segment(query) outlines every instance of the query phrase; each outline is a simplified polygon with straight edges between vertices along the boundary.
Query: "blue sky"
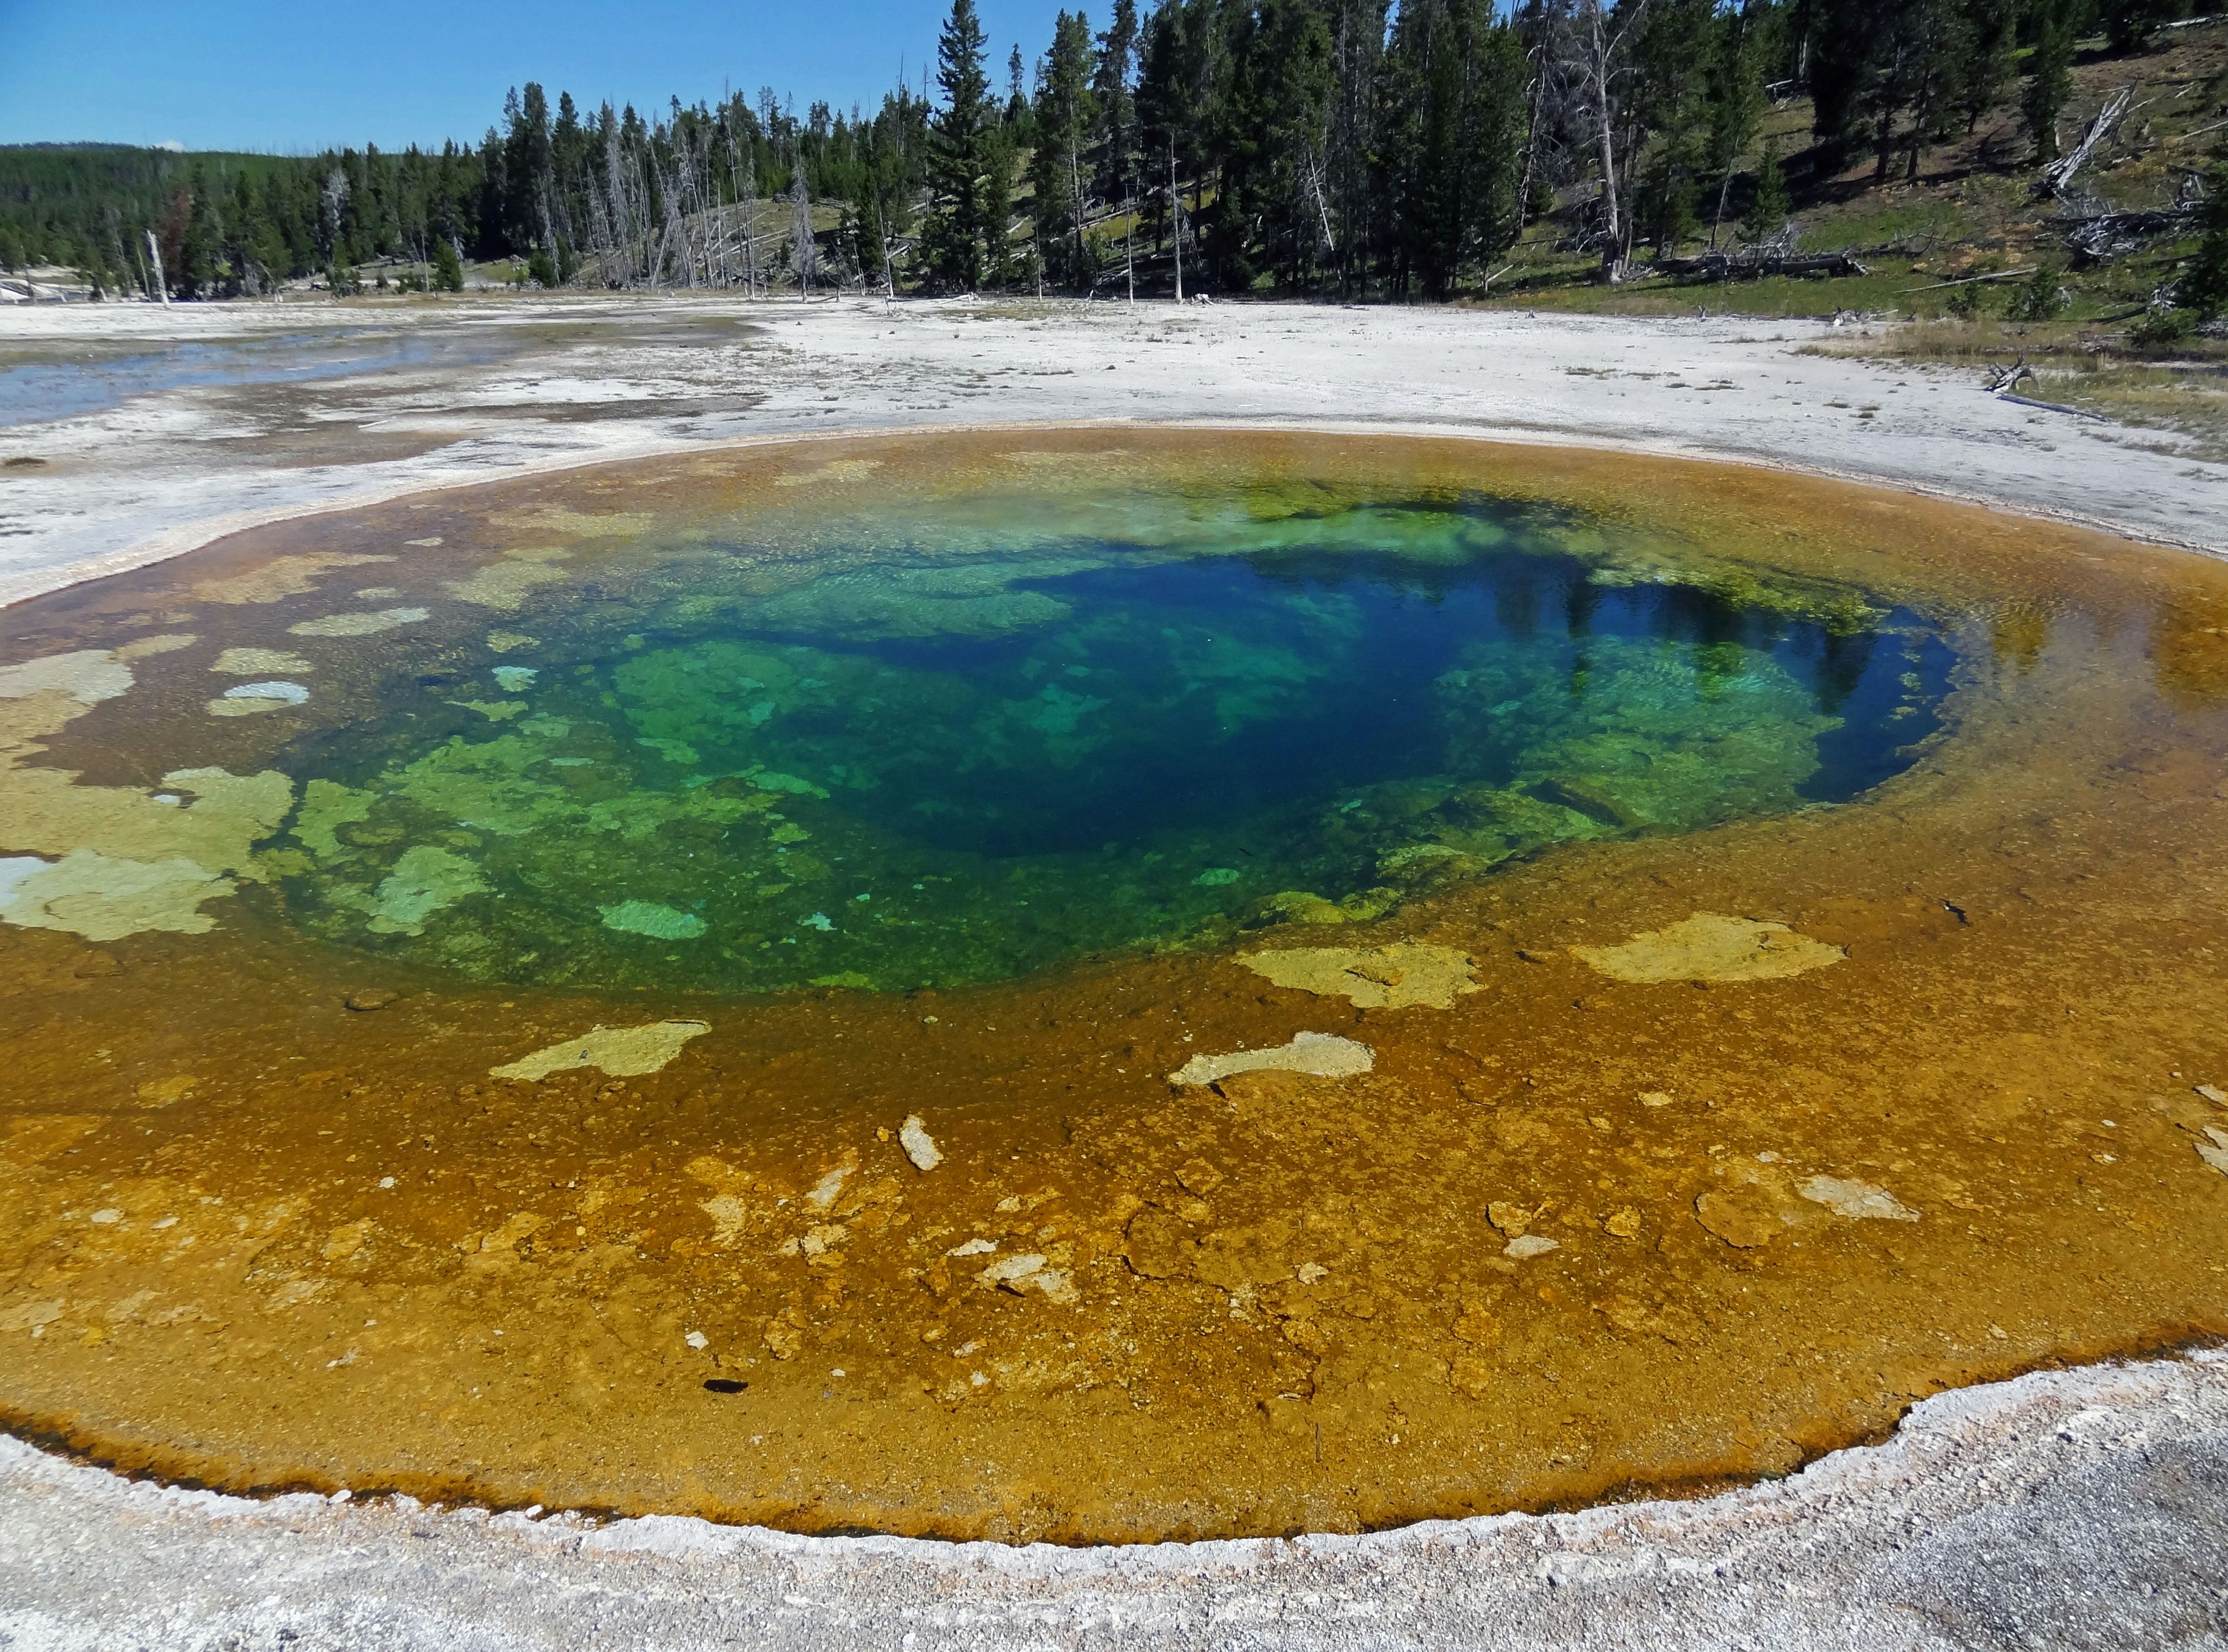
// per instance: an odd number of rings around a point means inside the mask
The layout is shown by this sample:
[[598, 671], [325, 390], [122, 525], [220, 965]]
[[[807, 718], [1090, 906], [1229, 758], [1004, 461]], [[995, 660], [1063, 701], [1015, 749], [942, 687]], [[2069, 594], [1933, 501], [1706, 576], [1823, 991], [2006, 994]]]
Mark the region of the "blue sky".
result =
[[[916, 86], [950, 0], [812, 0], [792, 5], [693, 0], [0, 0], [0, 143], [85, 140], [293, 152], [374, 142], [385, 148], [476, 138], [498, 117], [505, 88], [534, 79], [592, 107], [603, 99], [662, 107], [669, 95], [716, 101], [727, 83], [753, 94], [762, 84], [796, 96], [800, 112], [813, 99], [874, 105], [904, 65]], [[1031, 63], [1048, 42], [1059, 0], [976, 0], [991, 46], [993, 83], [1003, 86], [1006, 54], [1017, 41]], [[1090, 16], [1103, 27], [1104, 0]]]

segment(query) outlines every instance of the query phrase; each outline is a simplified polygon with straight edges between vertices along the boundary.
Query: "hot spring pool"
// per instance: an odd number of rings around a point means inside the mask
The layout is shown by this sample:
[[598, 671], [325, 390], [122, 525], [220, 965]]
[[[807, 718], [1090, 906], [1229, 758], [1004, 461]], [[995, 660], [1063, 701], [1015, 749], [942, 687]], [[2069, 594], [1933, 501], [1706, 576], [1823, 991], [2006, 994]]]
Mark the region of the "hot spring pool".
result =
[[2218, 983], [2228, 569], [2074, 530], [1767, 472], [1473, 443], [1103, 430], [791, 443], [517, 481], [285, 523], [0, 613], [0, 1042], [14, 1079], [0, 1105], [0, 1406], [12, 1424], [112, 1460], [227, 1485], [306, 1484], [929, 1534], [1087, 1539], [1335, 1529], [1773, 1471], [1882, 1426], [1911, 1395], [2037, 1364], [2216, 1333], [2228, 1205], [2228, 1052]]

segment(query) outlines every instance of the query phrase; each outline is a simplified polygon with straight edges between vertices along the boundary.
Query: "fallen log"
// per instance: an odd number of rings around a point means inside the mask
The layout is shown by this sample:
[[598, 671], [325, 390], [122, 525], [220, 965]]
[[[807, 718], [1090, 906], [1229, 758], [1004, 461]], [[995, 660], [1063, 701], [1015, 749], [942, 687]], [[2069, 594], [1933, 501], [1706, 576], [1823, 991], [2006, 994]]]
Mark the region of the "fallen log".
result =
[[1846, 253], [1806, 256], [1780, 256], [1757, 258], [1719, 253], [1691, 257], [1658, 259], [1654, 268], [1657, 274], [1720, 281], [1735, 278], [1758, 279], [1768, 276], [1863, 276], [1870, 273], [1867, 267]]

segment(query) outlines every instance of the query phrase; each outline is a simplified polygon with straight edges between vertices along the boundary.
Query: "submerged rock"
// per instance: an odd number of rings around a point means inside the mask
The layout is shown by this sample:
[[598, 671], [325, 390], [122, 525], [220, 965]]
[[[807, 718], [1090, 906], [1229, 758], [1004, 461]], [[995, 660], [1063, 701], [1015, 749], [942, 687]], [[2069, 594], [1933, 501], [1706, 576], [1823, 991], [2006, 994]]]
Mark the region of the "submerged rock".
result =
[[231, 605], [266, 605], [311, 592], [323, 576], [343, 568], [393, 562], [399, 559], [390, 554], [318, 552], [278, 556], [258, 568], [240, 574], [198, 581], [191, 588], [197, 600]]
[[307, 703], [311, 691], [302, 684], [283, 680], [270, 680], [236, 685], [207, 703], [208, 713], [219, 716], [243, 716]]
[[1787, 977], [1845, 960], [1845, 950], [1799, 934], [1784, 924], [1702, 912], [1665, 928], [1636, 935], [1625, 944], [1610, 947], [1574, 946], [1570, 950], [1598, 972], [1623, 981], [1643, 984], [1694, 980], [1731, 982]]
[[314, 663], [292, 651], [256, 647], [231, 647], [221, 650], [209, 669], [212, 673], [240, 676], [255, 676], [267, 673], [309, 674], [316, 669]]
[[323, 637], [346, 637], [376, 634], [426, 620], [430, 611], [423, 607], [399, 607], [380, 611], [343, 613], [298, 623], [287, 628], [291, 635]]
[[595, 1067], [613, 1077], [634, 1077], [657, 1072], [676, 1057], [687, 1042], [709, 1031], [709, 1024], [700, 1021], [669, 1020], [633, 1027], [611, 1028], [599, 1026], [584, 1035], [542, 1048], [514, 1062], [490, 1069], [491, 1077], [539, 1080], [558, 1072]]
[[392, 874], [381, 882], [373, 895], [368, 928], [380, 933], [421, 934], [426, 919], [470, 895], [485, 892], [489, 887], [475, 863], [442, 848], [420, 845], [404, 852]]
[[0, 698], [21, 699], [54, 689], [86, 706], [121, 695], [133, 687], [134, 673], [110, 650], [91, 650], [45, 656], [0, 668]]
[[1480, 990], [1471, 979], [1473, 960], [1457, 948], [1409, 943], [1398, 943], [1373, 949], [1293, 949], [1242, 955], [1239, 961], [1277, 986], [1322, 995], [1344, 996], [1360, 1008], [1429, 1007], [1450, 1009], [1456, 996]]
[[1354, 1076], [1373, 1070], [1374, 1055], [1368, 1046], [1334, 1034], [1303, 1031], [1286, 1044], [1271, 1048], [1194, 1056], [1169, 1078], [1177, 1085], [1205, 1085], [1235, 1073], [1267, 1070], [1283, 1071], [1322, 1077], [1338, 1078]]
[[702, 936], [707, 929], [705, 922], [695, 915], [660, 903], [633, 900], [599, 907], [604, 927], [621, 932], [637, 934], [664, 940], [688, 939]]
[[234, 893], [235, 883], [180, 856], [150, 861], [107, 855], [89, 848], [78, 848], [51, 863], [34, 856], [0, 860], [0, 920], [22, 927], [63, 931], [99, 942], [150, 931], [202, 934], [214, 927], [214, 919], [200, 910], [202, 902]]

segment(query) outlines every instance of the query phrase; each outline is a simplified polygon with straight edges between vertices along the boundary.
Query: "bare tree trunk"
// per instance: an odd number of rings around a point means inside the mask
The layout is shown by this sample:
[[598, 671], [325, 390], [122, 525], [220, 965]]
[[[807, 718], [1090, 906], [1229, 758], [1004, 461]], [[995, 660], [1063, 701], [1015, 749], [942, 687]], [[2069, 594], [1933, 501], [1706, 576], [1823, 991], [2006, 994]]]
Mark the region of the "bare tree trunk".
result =
[[[1086, 252], [1084, 231], [1085, 207], [1079, 182], [1079, 157], [1077, 144], [1072, 138], [1070, 143], [1071, 195], [1073, 210], [1078, 259], [1077, 270], [1079, 280], [1092, 266]], [[1093, 270], [1089, 291], [1095, 293], [1096, 281]]]
[[1612, 114], [1610, 88], [1609, 43], [1604, 37], [1600, 0], [1587, 0], [1590, 41], [1588, 68], [1597, 135], [1598, 163], [1601, 174], [1606, 240], [1604, 256], [1612, 281], [1621, 274], [1622, 227], [1617, 195]]
[[1617, 112], [1612, 84], [1617, 74], [1617, 60], [1624, 42], [1643, 22], [1649, 0], [1625, 0], [1618, 7], [1615, 29], [1605, 28], [1602, 0], [1584, 0], [1588, 29], [1585, 73], [1596, 127], [1604, 213], [1604, 266], [1610, 281], [1622, 280], [1626, 259], [1625, 244], [1629, 228], [1620, 209], [1615, 127]]
[[[167, 289], [167, 281], [154, 231], [150, 228], [144, 232], [150, 261], [153, 267], [156, 291], [160, 302], [166, 306], [170, 304]], [[26, 283], [27, 297], [35, 301], [35, 286], [27, 275]]]
[[800, 146], [793, 160], [791, 196], [795, 219], [796, 265], [800, 285], [800, 302], [808, 302], [810, 287], [814, 271], [816, 244], [813, 238], [810, 199]]
[[1181, 198], [1177, 186], [1172, 133], [1168, 150], [1169, 190], [1171, 203], [1171, 242], [1174, 259], [1175, 283], [1175, 300], [1179, 305], [1182, 303], [1181, 240]]

